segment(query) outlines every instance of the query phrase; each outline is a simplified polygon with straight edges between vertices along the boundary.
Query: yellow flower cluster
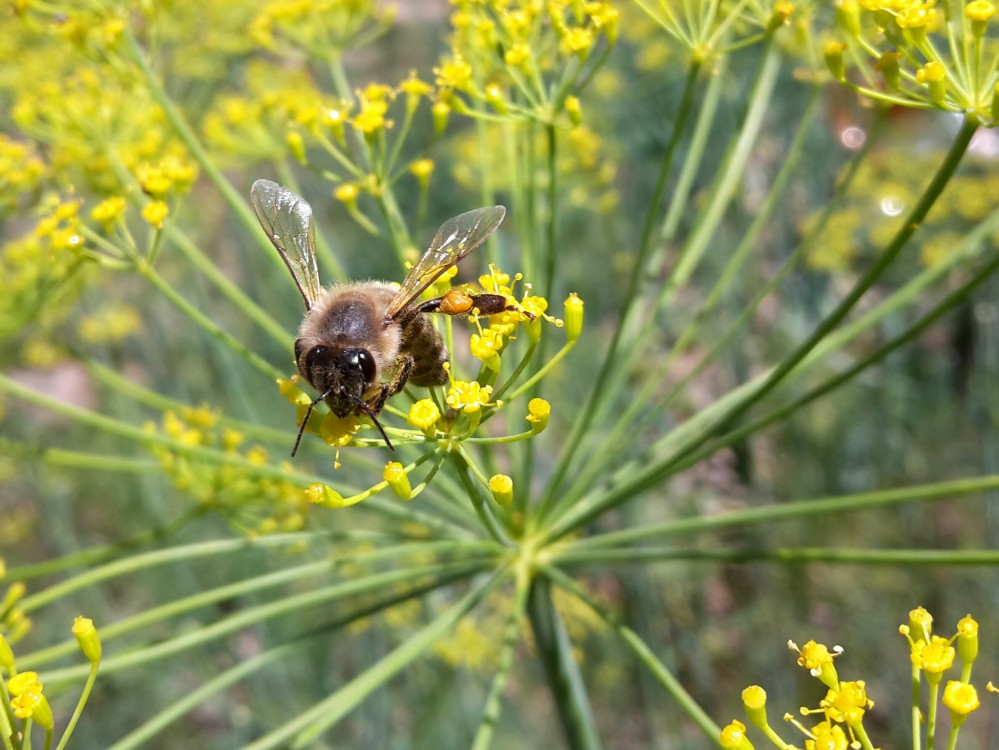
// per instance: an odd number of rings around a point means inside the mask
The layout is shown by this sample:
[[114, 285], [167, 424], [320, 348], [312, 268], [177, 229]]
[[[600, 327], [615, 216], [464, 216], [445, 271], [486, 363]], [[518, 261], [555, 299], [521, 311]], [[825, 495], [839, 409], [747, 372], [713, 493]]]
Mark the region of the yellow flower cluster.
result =
[[836, 7], [837, 38], [828, 40], [824, 48], [824, 56], [832, 75], [864, 95], [887, 103], [920, 108], [933, 108], [962, 113], [984, 124], [993, 125], [999, 120], [999, 92], [996, 88], [998, 46], [994, 34], [989, 33], [996, 7], [990, 0], [970, 0], [960, 15], [946, 22], [943, 9], [933, 0], [838, 0]]
[[18, 141], [5, 134], [0, 134], [0, 217], [5, 215], [18, 208], [20, 196], [29, 196], [35, 189], [46, 170], [45, 164], [38, 155], [37, 150], [32, 144]]
[[[259, 445], [248, 445], [245, 433], [226, 425], [220, 415], [206, 406], [164, 413], [161, 425], [146, 424], [146, 432], [169, 439], [169, 443], [150, 443], [150, 451], [159, 458], [163, 471], [170, 477], [176, 487], [192, 495], [204, 509], [218, 512], [236, 528], [248, 534], [259, 534], [300, 530], [306, 523], [308, 504], [298, 484], [255, 474], [252, 467], [267, 467], [270, 460], [267, 451]], [[211, 453], [203, 459], [198, 458], [201, 451]]]
[[[955, 634], [948, 638], [932, 635], [933, 618], [924, 608], [919, 607], [909, 612], [909, 622], [899, 629], [908, 638], [915, 681], [923, 674], [931, 688], [930, 703], [934, 705], [938, 698], [951, 714], [951, 737], [948, 746], [953, 748], [957, 731], [967, 716], [979, 707], [977, 691], [970, 682], [971, 668], [978, 655], [978, 623], [969, 615], [960, 620]], [[867, 693], [865, 680], [842, 681], [832, 661], [844, 652], [840, 647], [829, 648], [813, 640], [800, 647], [789, 641], [789, 647], [798, 653], [797, 662], [827, 687], [826, 695], [815, 708], [801, 707], [802, 716], [819, 716], [822, 720], [808, 728], [785, 713], [784, 720], [792, 723], [805, 735], [805, 750], [861, 748], [874, 750], [863, 721], [866, 713], [875, 706]], [[748, 722], [762, 731], [768, 741], [778, 748], [795, 747], [783, 741], [768, 721], [766, 713], [767, 694], [762, 687], [754, 685], [743, 690], [742, 699]], [[722, 730], [719, 744], [729, 750], [754, 750], [745, 724], [736, 719]], [[963, 664], [961, 679], [948, 682], [941, 699], [937, 691], [943, 675], [953, 664], [956, 656]], [[920, 709], [918, 690], [914, 696], [914, 709]], [[931, 715], [935, 716], [935, 707], [931, 704]]]
[[[5, 689], [0, 689], [0, 710], [4, 715], [5, 739], [29, 737], [24, 747], [30, 746], [29, 720], [46, 729], [47, 736], [46, 747], [51, 745], [52, 735], [55, 724], [52, 710], [43, 691], [44, 687], [37, 672], [28, 670], [19, 670], [12, 646], [20, 636], [12, 636], [8, 629], [7, 635], [0, 631], [0, 680], [7, 676]], [[95, 677], [102, 657], [101, 641], [92, 620], [78, 615], [73, 622], [72, 631], [83, 654], [91, 666], [91, 678]], [[60, 746], [66, 746], [75, 724], [74, 720], [69, 724], [60, 742]], [[76, 712], [82, 711], [89, 689], [81, 699]], [[0, 604], [0, 614], [8, 603], [9, 595]], [[0, 574], [4, 573], [3, 566], [0, 560]], [[24, 723], [18, 728], [16, 720]], [[23, 746], [15, 741], [16, 748]]]
[[378, 31], [390, 23], [395, 15], [393, 10], [374, 0], [271, 0], [251, 19], [248, 32], [257, 44], [275, 53], [293, 57], [299, 51], [320, 60], [338, 57], [349, 49], [361, 46], [378, 35]]
[[[597, 2], [488, 0], [484, 2], [456, 0], [452, 14], [451, 52], [434, 71], [440, 100], [462, 112], [484, 116], [495, 113], [512, 117], [550, 122], [566, 111], [575, 84], [591, 69], [586, 66], [602, 38], [611, 46], [618, 38], [619, 12], [611, 2]], [[516, 104], [513, 88], [535, 105], [526, 107]], [[551, 88], [545, 78], [560, 76], [560, 85]]]

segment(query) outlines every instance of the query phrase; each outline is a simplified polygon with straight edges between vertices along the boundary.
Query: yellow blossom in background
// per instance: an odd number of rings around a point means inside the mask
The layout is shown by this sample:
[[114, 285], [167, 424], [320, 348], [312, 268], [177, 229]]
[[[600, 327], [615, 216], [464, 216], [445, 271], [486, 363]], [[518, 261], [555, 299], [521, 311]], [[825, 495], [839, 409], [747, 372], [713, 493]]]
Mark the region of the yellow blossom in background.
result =
[[91, 212], [91, 218], [96, 222], [104, 224], [110, 224], [123, 216], [126, 210], [127, 206], [125, 199], [120, 196], [113, 196], [104, 200], [95, 206]]
[[164, 201], [154, 200], [146, 204], [142, 210], [141, 217], [156, 229], [160, 229], [165, 221], [170, 211], [169, 207]]
[[81, 339], [89, 343], [110, 343], [119, 342], [126, 338], [135, 334], [142, 330], [142, 320], [137, 310], [129, 305], [116, 304], [104, 307], [99, 312], [82, 317], [78, 324], [78, 331]]
[[411, 173], [420, 181], [421, 185], [425, 185], [428, 181], [430, 176], [434, 170], [435, 166], [435, 162], [431, 159], [427, 158], [423, 158], [414, 161], [410, 168]]

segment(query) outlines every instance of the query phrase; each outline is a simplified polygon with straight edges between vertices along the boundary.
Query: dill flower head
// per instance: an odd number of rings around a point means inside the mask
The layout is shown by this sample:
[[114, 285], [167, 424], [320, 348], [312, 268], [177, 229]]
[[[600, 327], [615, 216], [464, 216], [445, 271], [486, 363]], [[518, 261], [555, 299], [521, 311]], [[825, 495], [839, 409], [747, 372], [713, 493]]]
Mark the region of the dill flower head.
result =
[[[990, 0], [972, 0], [964, 6], [961, 22], [945, 22], [942, 6], [921, 0], [865, 0], [859, 3], [845, 0], [838, 4], [836, 19], [841, 38], [825, 43], [823, 52], [832, 75], [866, 97], [895, 105], [959, 112], [990, 127], [996, 124], [993, 102], [997, 60], [996, 39], [988, 34], [996, 8]], [[848, 69], [842, 52], [849, 47], [857, 68]]]

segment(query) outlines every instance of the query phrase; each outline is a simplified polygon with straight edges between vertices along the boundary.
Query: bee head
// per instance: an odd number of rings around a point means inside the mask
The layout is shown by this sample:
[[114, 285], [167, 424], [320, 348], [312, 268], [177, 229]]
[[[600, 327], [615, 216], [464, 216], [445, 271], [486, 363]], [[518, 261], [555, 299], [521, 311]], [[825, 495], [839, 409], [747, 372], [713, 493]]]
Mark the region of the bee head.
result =
[[374, 358], [368, 350], [359, 348], [344, 349], [319, 345], [310, 349], [299, 360], [299, 367], [302, 373], [319, 392], [327, 395], [325, 399], [331, 410], [339, 417], [347, 416], [355, 410], [358, 402], [377, 383], [377, 370]]

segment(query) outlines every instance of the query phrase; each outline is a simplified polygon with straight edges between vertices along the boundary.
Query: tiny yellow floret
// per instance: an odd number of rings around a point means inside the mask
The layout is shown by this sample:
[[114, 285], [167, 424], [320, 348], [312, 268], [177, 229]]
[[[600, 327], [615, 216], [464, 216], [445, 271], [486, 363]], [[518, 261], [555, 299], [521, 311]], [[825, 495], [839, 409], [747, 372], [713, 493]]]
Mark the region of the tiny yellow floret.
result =
[[766, 715], [766, 705], [767, 695], [764, 689], [757, 685], [752, 685], [743, 690], [741, 697], [743, 702], [747, 717], [752, 724], [762, 729], [766, 727], [768, 723]]
[[296, 130], [289, 130], [286, 135], [286, 144], [293, 157], [301, 164], [307, 163], [306, 151], [303, 138], [300, 132]]
[[575, 96], [570, 96], [566, 98], [564, 106], [566, 112], [569, 117], [570, 121], [573, 125], [580, 125], [582, 121], [582, 113], [581, 104], [579, 98]]
[[443, 133], [446, 129], [451, 108], [444, 101], [436, 101], [432, 107], [432, 117], [435, 130], [438, 135]]
[[412, 496], [412, 488], [408, 476], [403, 465], [399, 462], [392, 461], [387, 463], [383, 472], [383, 478], [388, 484], [395, 494], [404, 500], [409, 500]]
[[513, 484], [512, 480], [508, 475], [502, 474], [495, 474], [489, 480], [488, 485], [493, 497], [497, 503], [502, 506], [507, 506], [513, 500]]
[[541, 433], [547, 426], [549, 421], [551, 409], [551, 405], [547, 400], [537, 397], [530, 400], [528, 407], [529, 413], [525, 419], [531, 424], [531, 430], [534, 435]]
[[338, 493], [330, 487], [322, 483], [314, 483], [304, 490], [305, 494], [307, 500], [312, 503], [332, 508], [340, 508], [345, 506], [345, 499]]
[[160, 229], [169, 213], [169, 206], [163, 201], [157, 199], [146, 204], [141, 213], [142, 218], [156, 229]]
[[407, 416], [408, 423], [421, 430], [426, 431], [431, 429], [440, 418], [441, 414], [436, 404], [430, 398], [424, 398], [413, 403]]
[[996, 8], [992, 3], [987, 0], [974, 0], [965, 7], [965, 14], [968, 19], [975, 22], [986, 23], [996, 12]]
[[569, 342], [575, 342], [579, 337], [582, 330], [584, 315], [584, 304], [582, 300], [577, 294], [573, 292], [569, 296], [564, 303], [566, 336]]
[[746, 736], [746, 726], [737, 720], [734, 720], [722, 730], [720, 737], [720, 745], [727, 750], [753, 750], [753, 746]]
[[4, 671], [11, 672], [15, 664], [15, 662], [12, 648], [2, 633], [0, 633], [0, 666]]
[[980, 702], [976, 689], [973, 685], [959, 681], [949, 681], [945, 687], [942, 702], [950, 710], [952, 723], [955, 727], [964, 722], [965, 718], [980, 707]]
[[932, 684], [939, 683], [943, 672], [950, 668], [953, 664], [956, 652], [948, 639], [937, 636], [931, 636], [930, 641], [917, 641], [912, 644], [910, 656], [913, 665], [924, 672], [928, 681]]
[[80, 647], [85, 656], [92, 665], [96, 665], [100, 662], [102, 654], [102, 646], [99, 635], [91, 619], [81, 616], [77, 616], [72, 627], [73, 634], [77, 640]]
[[485, 406], [494, 406], [488, 401], [493, 389], [490, 385], [483, 386], [475, 381], [456, 381], [451, 384], [446, 397], [448, 405], [457, 410], [461, 410], [468, 414], [476, 412]]
[[976, 660], [978, 652], [978, 634], [979, 626], [976, 620], [969, 614], [968, 614], [957, 623], [957, 648], [959, 657], [964, 664], [969, 665]]
[[345, 204], [347, 207], [352, 209], [355, 205], [360, 192], [359, 187], [354, 183], [344, 183], [334, 188], [334, 195], [335, 199]]
[[127, 205], [125, 199], [119, 196], [112, 196], [102, 201], [91, 210], [91, 218], [96, 222], [104, 224], [108, 224], [112, 223], [124, 215]]
[[505, 114], [508, 110], [506, 102], [504, 97], [502, 88], [497, 83], [490, 83], [485, 88], [485, 97], [487, 102], [492, 106], [494, 110], [500, 114]]
[[913, 639], [918, 640], [928, 640], [932, 632], [933, 617], [924, 607], [920, 606], [909, 612], [908, 634], [914, 633]]

